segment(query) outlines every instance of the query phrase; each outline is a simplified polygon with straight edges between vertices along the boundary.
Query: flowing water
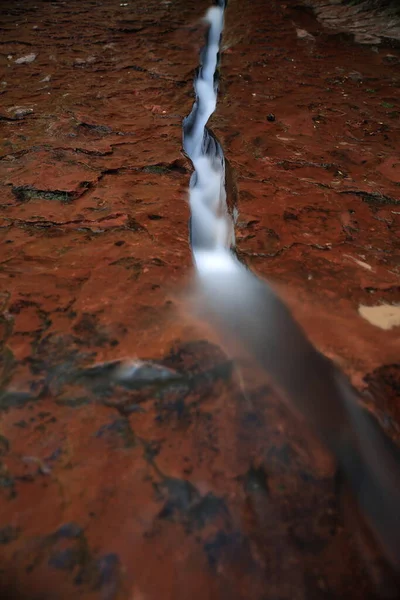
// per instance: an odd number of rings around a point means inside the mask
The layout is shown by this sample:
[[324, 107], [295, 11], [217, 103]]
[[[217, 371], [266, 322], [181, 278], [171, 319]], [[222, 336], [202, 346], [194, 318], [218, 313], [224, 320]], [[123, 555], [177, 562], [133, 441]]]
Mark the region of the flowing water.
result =
[[[195, 261], [200, 273], [214, 265], [219, 264], [221, 257], [229, 257], [227, 250], [234, 246], [234, 216], [229, 214], [227, 203], [225, 160], [222, 147], [213, 134], [205, 126], [217, 106], [219, 47], [223, 28], [224, 4], [209, 8], [205, 18], [209, 25], [206, 44], [201, 54], [201, 62], [196, 74], [194, 86], [196, 98], [192, 111], [183, 123], [183, 142], [184, 150], [193, 163], [194, 171], [191, 178], [189, 195], [191, 215], [190, 222], [190, 240]], [[207, 259], [203, 260], [204, 255]]]

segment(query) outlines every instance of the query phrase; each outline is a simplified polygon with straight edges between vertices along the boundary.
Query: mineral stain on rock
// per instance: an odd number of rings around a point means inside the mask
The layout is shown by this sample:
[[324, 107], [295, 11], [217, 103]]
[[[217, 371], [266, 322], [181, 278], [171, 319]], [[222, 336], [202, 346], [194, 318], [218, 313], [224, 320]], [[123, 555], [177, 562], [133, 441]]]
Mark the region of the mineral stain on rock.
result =
[[18, 529], [10, 525], [0, 528], [0, 544], [5, 545], [3, 544], [8, 544], [14, 541], [18, 538], [19, 534], [20, 533]]
[[221, 531], [214, 536], [206, 541], [204, 545], [204, 551], [207, 557], [208, 563], [212, 569], [217, 570], [220, 563], [230, 559], [239, 560], [244, 558], [241, 555], [243, 551], [244, 540], [239, 532], [232, 532], [228, 533]]
[[101, 596], [104, 600], [111, 600], [117, 596], [120, 587], [121, 577], [121, 563], [118, 555], [114, 553], [110, 553], [99, 558], [96, 564], [97, 576], [94, 586], [94, 590], [100, 590]]
[[80, 537], [83, 532], [83, 528], [76, 523], [72, 522], [63, 524], [54, 534], [56, 538], [61, 538], [72, 539]]
[[269, 490], [268, 486], [268, 482], [267, 475], [263, 467], [251, 467], [246, 474], [244, 478], [244, 487], [247, 493], [258, 493], [267, 494]]
[[114, 420], [110, 423], [101, 427], [96, 433], [96, 437], [101, 438], [112, 440], [117, 438], [121, 438], [123, 442], [124, 447], [131, 447], [135, 445], [135, 437], [127, 419], [120, 418]]
[[66, 549], [57, 551], [53, 553], [49, 560], [49, 566], [50, 566], [56, 569], [71, 571], [79, 564], [79, 551], [73, 548], [68, 548]]
[[228, 509], [223, 499], [217, 497], [211, 493], [202, 496], [193, 484], [188, 481], [170, 478], [167, 478], [155, 487], [161, 497], [166, 496], [166, 500], [164, 505], [158, 516], [160, 519], [164, 519], [182, 523], [190, 531], [204, 528], [207, 524], [211, 523], [218, 517], [228, 517]]

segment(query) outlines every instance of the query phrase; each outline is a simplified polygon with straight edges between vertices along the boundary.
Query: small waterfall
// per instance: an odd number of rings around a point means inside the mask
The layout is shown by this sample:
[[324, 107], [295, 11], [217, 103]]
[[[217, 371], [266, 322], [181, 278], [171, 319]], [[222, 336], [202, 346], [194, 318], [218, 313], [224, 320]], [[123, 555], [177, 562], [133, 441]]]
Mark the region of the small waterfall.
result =
[[218, 71], [220, 42], [223, 28], [225, 3], [221, 2], [207, 11], [205, 19], [209, 26], [205, 46], [201, 52], [200, 63], [196, 73], [194, 85], [196, 98], [190, 115], [185, 118], [183, 125], [183, 149], [193, 163], [194, 169], [190, 182], [189, 197], [191, 215], [190, 220], [190, 241], [196, 266], [201, 271], [205, 265], [201, 259], [205, 252], [209, 266], [219, 264], [222, 255], [229, 255], [229, 249], [235, 246], [234, 229], [234, 215], [229, 214], [226, 193], [226, 164], [222, 147], [214, 135], [207, 129], [206, 124], [216, 108], [218, 89]]

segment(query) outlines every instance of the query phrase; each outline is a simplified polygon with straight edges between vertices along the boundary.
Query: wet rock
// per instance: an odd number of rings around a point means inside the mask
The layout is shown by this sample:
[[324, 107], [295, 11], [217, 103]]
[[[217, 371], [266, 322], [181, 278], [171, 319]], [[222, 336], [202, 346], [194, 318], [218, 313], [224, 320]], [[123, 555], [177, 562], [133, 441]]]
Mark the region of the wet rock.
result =
[[296, 453], [295, 453], [292, 448], [289, 444], [285, 444], [279, 448], [274, 446], [269, 449], [268, 454], [268, 461], [275, 462], [279, 464], [280, 468], [288, 467], [291, 463], [296, 457]]
[[222, 498], [216, 497], [214, 494], [210, 493], [205, 496], [197, 503], [191, 507], [189, 518], [194, 525], [194, 527], [200, 529], [212, 522], [218, 517], [228, 518], [229, 513], [225, 502]]
[[268, 480], [267, 475], [264, 468], [262, 467], [251, 467], [244, 477], [244, 487], [247, 493], [255, 493], [259, 492], [265, 494], [269, 492]]
[[[22, 459], [25, 463], [35, 465], [36, 469], [36, 473], [42, 475], [51, 475], [51, 468], [43, 461], [39, 457], [33, 456], [24, 456]], [[45, 426], [42, 424], [36, 428], [40, 431], [46, 431]], [[32, 473], [32, 478], [34, 475]]]
[[163, 362], [167, 367], [182, 372], [190, 372], [194, 374], [203, 372], [219, 364], [224, 364], [227, 358], [221, 349], [216, 345], [206, 340], [192, 341], [182, 344], [175, 344], [165, 358]]
[[53, 553], [49, 560], [49, 565], [56, 569], [71, 571], [77, 566], [79, 565], [80, 559], [78, 550], [74, 548], [65, 548], [67, 549], [60, 550]]
[[167, 389], [175, 384], [183, 383], [187, 380], [184, 375], [162, 365], [149, 361], [114, 361], [91, 366], [77, 373], [76, 376], [77, 381], [82, 382], [85, 386], [98, 392], [102, 387], [103, 392], [110, 391], [113, 386], [118, 386], [132, 391], [149, 390], [147, 391], [156, 390]]
[[126, 448], [135, 446], [136, 442], [135, 436], [131, 428], [128, 420], [124, 418], [119, 418], [121, 419], [116, 419], [111, 422], [107, 424], [102, 426], [96, 433], [96, 437], [110, 439], [111, 441], [121, 437], [123, 444]]
[[296, 28], [296, 33], [298, 38], [303, 40], [312, 41], [312, 42], [315, 41], [315, 36], [305, 30], [300, 28]]
[[29, 53], [31, 54], [26, 55], [15, 60], [14, 62], [19, 65], [24, 64], [29, 64], [35, 61], [37, 54], [33, 53]]
[[17, 119], [22, 119], [26, 116], [34, 113], [34, 109], [33, 108], [23, 107], [14, 107], [7, 110]]
[[6, 436], [1, 435], [0, 436], [0, 456], [6, 455], [9, 450], [10, 446], [9, 440], [5, 437]]
[[290, 529], [290, 534], [294, 542], [299, 549], [307, 552], [316, 553], [320, 553], [329, 542], [329, 538], [327, 539], [320, 536], [304, 522], [299, 522]]
[[220, 531], [213, 537], [208, 540], [204, 545], [204, 550], [210, 567], [216, 569], [218, 568], [220, 562], [224, 561], [229, 554], [234, 556], [240, 554], [244, 541], [239, 532], [228, 532]]
[[158, 518], [169, 518], [173, 517], [175, 513], [184, 513], [188, 512], [193, 504], [199, 501], [200, 495], [197, 489], [188, 481], [172, 478], [168, 478], [158, 486], [158, 490], [162, 495], [166, 494], [168, 499], [164, 507], [160, 513]]
[[395, 55], [391, 54], [387, 54], [384, 58], [383, 61], [389, 64], [398, 64], [400, 61], [399, 57]]
[[188, 481], [174, 478], [167, 478], [162, 483], [157, 486], [157, 491], [163, 496], [168, 497], [163, 508], [158, 515], [159, 519], [171, 520], [181, 522], [189, 529], [201, 529], [215, 520], [218, 516], [227, 518], [228, 514], [227, 508], [223, 499], [215, 496], [211, 493], [202, 497], [196, 487]]
[[372, 398], [379, 398], [379, 406], [380, 414], [385, 422], [389, 420], [394, 425], [399, 422], [400, 418], [400, 365], [396, 363], [381, 366], [365, 376], [365, 380]]
[[11, 499], [15, 498], [16, 494], [15, 483], [15, 479], [6, 466], [0, 463], [0, 491], [3, 490], [7, 498]]
[[7, 410], [11, 408], [21, 408], [31, 401], [35, 400], [35, 396], [28, 392], [9, 391], [5, 390], [0, 392], [0, 410]]
[[20, 532], [19, 532], [18, 528], [17, 528], [10, 525], [0, 528], [0, 544], [3, 545], [8, 544], [14, 541], [19, 538], [18, 537]]
[[85, 59], [80, 58], [76, 58], [74, 61], [74, 65], [80, 67], [82, 67], [86, 65], [89, 65], [95, 62], [96, 61], [96, 57], [94, 56], [90, 56]]
[[97, 572], [97, 577], [93, 587], [96, 590], [101, 590], [102, 594], [102, 599], [107, 600], [113, 600], [117, 592], [121, 582], [121, 563], [118, 555], [114, 553], [110, 553], [103, 556], [96, 561], [95, 568]]
[[77, 538], [82, 535], [83, 529], [79, 525], [73, 522], [63, 524], [54, 534], [56, 538], [61, 538], [72, 539]]
[[351, 71], [348, 76], [349, 78], [350, 79], [355, 82], [360, 82], [363, 80], [363, 76], [360, 72], [356, 71]]
[[106, 330], [99, 325], [96, 315], [84, 312], [78, 322], [74, 325], [73, 330], [80, 337], [85, 339], [85, 343], [89, 342], [90, 345], [97, 346], [102, 346], [106, 344], [112, 343]]
[[178, 372], [160, 365], [150, 362], [136, 361], [129, 363], [125, 363], [120, 366], [114, 376], [115, 380], [129, 389], [135, 389], [135, 388], [153, 384], [162, 381], [181, 381], [182, 377]]

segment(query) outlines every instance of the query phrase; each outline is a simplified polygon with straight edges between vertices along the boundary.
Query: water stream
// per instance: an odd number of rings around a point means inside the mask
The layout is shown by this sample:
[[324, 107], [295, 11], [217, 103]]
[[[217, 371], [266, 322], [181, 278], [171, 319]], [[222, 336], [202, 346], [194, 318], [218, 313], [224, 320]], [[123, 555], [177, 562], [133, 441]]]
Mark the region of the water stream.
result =
[[[191, 215], [190, 220], [190, 241], [195, 262], [199, 272], [217, 264], [221, 254], [230, 257], [229, 249], [235, 246], [234, 227], [235, 215], [228, 212], [226, 185], [226, 164], [222, 147], [216, 138], [206, 126], [216, 107], [218, 90], [218, 75], [219, 51], [224, 19], [225, 3], [221, 2], [208, 10], [205, 19], [209, 25], [205, 46], [201, 52], [199, 68], [197, 70], [194, 85], [196, 97], [191, 113], [183, 122], [183, 144], [184, 150], [193, 163], [194, 169], [190, 183], [189, 198]], [[203, 255], [209, 257], [205, 263], [202, 259]]]

